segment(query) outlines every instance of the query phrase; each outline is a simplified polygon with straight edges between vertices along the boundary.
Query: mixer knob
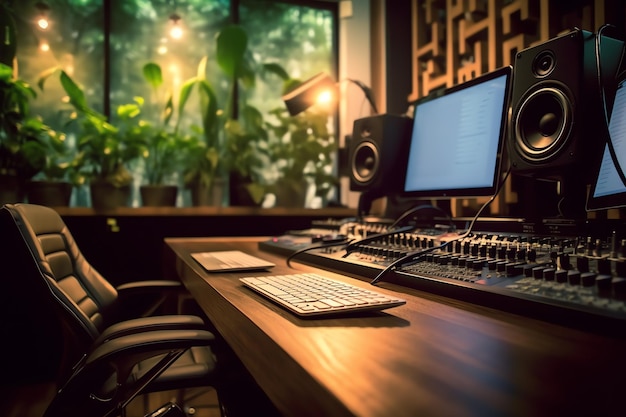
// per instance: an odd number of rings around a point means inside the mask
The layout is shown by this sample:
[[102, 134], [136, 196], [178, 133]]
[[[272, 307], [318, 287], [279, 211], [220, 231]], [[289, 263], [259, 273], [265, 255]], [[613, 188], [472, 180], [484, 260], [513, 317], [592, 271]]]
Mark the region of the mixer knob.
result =
[[555, 278], [555, 269], [553, 268], [545, 268], [542, 273], [543, 275], [543, 279], [547, 281], [553, 281]]
[[570, 270], [567, 275], [567, 279], [570, 285], [579, 285], [581, 280], [581, 272], [576, 270]]
[[[543, 273], [546, 268], [542, 267], [535, 267], [531, 269], [531, 275], [536, 279], [542, 279], [543, 277]], [[553, 279], [553, 274], [552, 277]]]
[[514, 276], [521, 275], [523, 271], [523, 269], [524, 263], [520, 262], [514, 262], [512, 263], [508, 263], [506, 267], [506, 272], [508, 276]]
[[602, 258], [597, 261], [597, 265], [598, 273], [601, 274], [611, 274], [611, 261], [607, 258]]
[[555, 279], [558, 283], [563, 283], [567, 282], [568, 275], [568, 271], [563, 269], [560, 269], [556, 271], [554, 275]]
[[571, 264], [569, 254], [565, 253], [562, 253], [558, 255], [558, 259], [562, 269], [569, 269], [571, 268]]
[[529, 262], [532, 262], [536, 261], [537, 255], [536, 249], [533, 248], [528, 250], [527, 258]]
[[612, 283], [613, 292], [617, 298], [622, 300], [626, 300], [626, 278], [620, 277], [614, 277], [612, 280], [611, 285]]
[[467, 241], [466, 241], [463, 246], [463, 248], [462, 253], [467, 255], [468, 254], [470, 253], [470, 243]]
[[516, 256], [516, 248], [513, 246], [512, 246], [508, 248], [506, 254], [506, 259], [513, 260], [515, 260]]
[[472, 261], [472, 269], [476, 271], [479, 271], [483, 269], [484, 264], [484, 260], [480, 259], [476, 259]]
[[590, 287], [595, 285], [595, 281], [597, 276], [597, 274], [593, 272], [586, 272], [581, 274], [581, 280], [582, 286], [586, 287]]
[[578, 256], [576, 262], [576, 267], [579, 271], [584, 272], [588, 272], [589, 270], [589, 258], [585, 256]]
[[597, 290], [598, 288], [598, 293], [603, 296], [607, 296], [610, 295], [611, 290], [611, 286], [612, 276], [608, 274], [602, 274], [597, 276], [595, 280], [596, 286]]

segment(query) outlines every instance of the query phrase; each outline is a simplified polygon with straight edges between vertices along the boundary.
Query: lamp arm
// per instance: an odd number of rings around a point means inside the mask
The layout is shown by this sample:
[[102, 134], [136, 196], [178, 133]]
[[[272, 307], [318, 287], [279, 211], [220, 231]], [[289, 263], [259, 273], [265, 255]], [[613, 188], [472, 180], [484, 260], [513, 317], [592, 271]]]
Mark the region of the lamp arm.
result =
[[347, 81], [349, 81], [357, 85], [363, 92], [365, 96], [372, 108], [375, 114], [378, 114], [378, 110], [375, 101], [371, 88], [367, 86], [362, 82], [358, 80], [348, 78]]

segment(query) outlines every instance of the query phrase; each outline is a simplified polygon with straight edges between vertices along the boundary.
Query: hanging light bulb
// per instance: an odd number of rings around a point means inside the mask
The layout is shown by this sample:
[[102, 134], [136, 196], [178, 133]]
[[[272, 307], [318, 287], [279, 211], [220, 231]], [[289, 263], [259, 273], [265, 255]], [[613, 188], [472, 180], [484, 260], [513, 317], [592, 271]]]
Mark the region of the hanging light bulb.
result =
[[175, 39], [179, 39], [183, 37], [183, 32], [181, 24], [180, 25], [181, 18], [178, 14], [174, 13], [172, 13], [169, 17], [169, 19], [171, 24], [170, 31], [169, 33], [171, 38]]
[[42, 40], [39, 45], [39, 47], [40, 51], [45, 52], [51, 51], [50, 50], [50, 44], [46, 41], [48, 40]]
[[39, 28], [44, 31], [48, 29], [50, 24], [48, 16], [50, 10], [50, 6], [44, 2], [40, 1], [35, 4], [36, 9], [39, 11], [37, 18], [36, 23]]

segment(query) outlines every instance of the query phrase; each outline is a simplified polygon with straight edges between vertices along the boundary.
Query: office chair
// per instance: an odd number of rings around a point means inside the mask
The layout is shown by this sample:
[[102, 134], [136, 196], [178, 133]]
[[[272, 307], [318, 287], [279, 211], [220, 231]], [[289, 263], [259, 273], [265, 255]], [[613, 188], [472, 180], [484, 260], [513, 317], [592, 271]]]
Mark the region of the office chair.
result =
[[[192, 387], [216, 386], [216, 361], [210, 346], [215, 338], [200, 317], [180, 314], [140, 317], [115, 321], [124, 314], [118, 309], [119, 292], [86, 261], [62, 219], [54, 209], [38, 205], [18, 203], [4, 205], [0, 211], [4, 260], [2, 270], [4, 290], [10, 292], [14, 307], [30, 310], [30, 314], [47, 316], [53, 312], [61, 326], [63, 353], [57, 375], [58, 390], [44, 417], [79, 415], [103, 416], [123, 415], [125, 406], [139, 394]], [[173, 288], [173, 283], [147, 282], [123, 285], [135, 291], [140, 287]], [[42, 347], [50, 341], [42, 340]]]

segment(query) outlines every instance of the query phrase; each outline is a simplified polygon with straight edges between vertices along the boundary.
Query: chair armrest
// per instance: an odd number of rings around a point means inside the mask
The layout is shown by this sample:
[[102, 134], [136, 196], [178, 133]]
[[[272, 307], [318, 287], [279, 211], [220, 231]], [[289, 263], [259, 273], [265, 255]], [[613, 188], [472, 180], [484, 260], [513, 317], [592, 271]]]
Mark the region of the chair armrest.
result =
[[172, 280], [147, 280], [143, 281], [135, 281], [122, 284], [116, 287], [117, 292], [139, 291], [143, 291], [148, 290], [152, 291], [157, 290], [170, 290], [177, 289], [182, 287], [182, 283], [178, 281]]
[[164, 315], [158, 316], [145, 317], [127, 320], [112, 325], [103, 330], [92, 346], [98, 346], [103, 343], [112, 339], [141, 332], [148, 332], [160, 330], [181, 330], [190, 329], [205, 330], [206, 326], [202, 318], [192, 315]]
[[135, 281], [122, 284], [116, 287], [120, 307], [116, 312], [119, 316], [116, 321], [120, 321], [138, 317], [146, 317], [161, 314], [172, 314], [178, 312], [180, 296], [188, 293], [180, 281], [172, 280], [146, 280], [144, 281]]
[[215, 340], [215, 336], [207, 330], [191, 329], [183, 330], [163, 330], [149, 331], [121, 336], [101, 344], [91, 351], [85, 359], [84, 366], [93, 366], [102, 360], [131, 363], [131, 367], [140, 361], [175, 350], [185, 350], [195, 346], [208, 346]]
[[[214, 339], [214, 334], [203, 330], [159, 330], [121, 336], [99, 345], [76, 367], [72, 375], [58, 392], [46, 410], [45, 417], [59, 417], [73, 415], [110, 415], [114, 410], [121, 411], [134, 398], [146, 388], [156, 378], [187, 350], [193, 347], [208, 346]], [[142, 373], [138, 379], [128, 379], [137, 363], [156, 357], [152, 367]]]

